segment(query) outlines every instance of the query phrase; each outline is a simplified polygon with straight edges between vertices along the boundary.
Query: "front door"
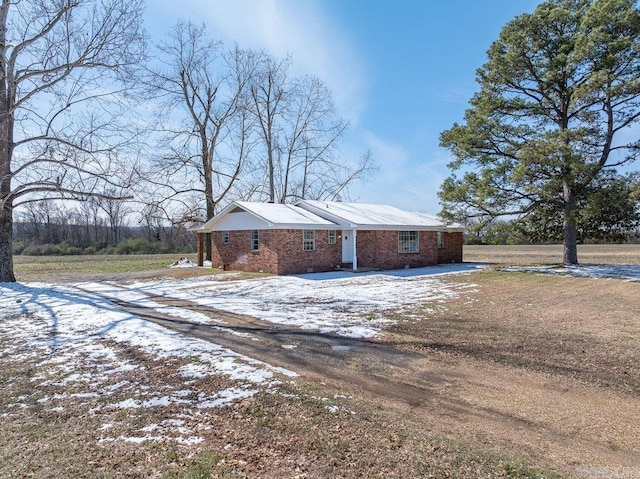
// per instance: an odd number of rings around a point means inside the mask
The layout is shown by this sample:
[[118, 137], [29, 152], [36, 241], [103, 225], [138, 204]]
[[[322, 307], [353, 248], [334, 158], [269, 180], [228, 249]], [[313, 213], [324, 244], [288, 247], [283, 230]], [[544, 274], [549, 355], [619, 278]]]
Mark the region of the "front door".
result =
[[352, 236], [353, 232], [352, 230], [342, 230], [342, 263], [352, 263], [354, 254], [354, 244]]

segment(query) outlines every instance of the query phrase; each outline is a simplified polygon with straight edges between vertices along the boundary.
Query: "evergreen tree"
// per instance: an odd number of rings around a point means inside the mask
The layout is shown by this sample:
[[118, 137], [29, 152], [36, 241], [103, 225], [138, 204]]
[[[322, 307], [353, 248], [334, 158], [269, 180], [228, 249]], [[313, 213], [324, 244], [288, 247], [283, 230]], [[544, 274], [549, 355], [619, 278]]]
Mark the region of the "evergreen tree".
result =
[[519, 16], [505, 26], [498, 39], [489, 49], [487, 62], [476, 73], [481, 88], [472, 99], [463, 125], [456, 124], [441, 135], [441, 143], [453, 153], [454, 159], [450, 165], [454, 172], [444, 183], [439, 194], [443, 202], [445, 216], [456, 219], [507, 216], [517, 216], [539, 232], [561, 223], [565, 264], [577, 264], [578, 225], [588, 216], [591, 230], [604, 231], [633, 223], [637, 208], [627, 208], [632, 189], [619, 188], [626, 181], [615, 170], [636, 160], [640, 144], [632, 129], [640, 119], [640, 14], [633, 0], [550, 0], [539, 5], [533, 13]]

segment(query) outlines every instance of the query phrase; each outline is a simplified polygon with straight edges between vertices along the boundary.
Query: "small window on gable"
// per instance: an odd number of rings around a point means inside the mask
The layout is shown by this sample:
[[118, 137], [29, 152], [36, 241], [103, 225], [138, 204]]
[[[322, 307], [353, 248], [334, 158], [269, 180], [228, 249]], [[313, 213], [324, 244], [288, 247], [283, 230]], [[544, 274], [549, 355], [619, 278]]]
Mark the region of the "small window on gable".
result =
[[336, 244], [336, 240], [337, 234], [336, 230], [329, 230], [328, 233], [328, 243], [331, 244]]
[[257, 230], [251, 230], [251, 251], [255, 251], [254, 252], [259, 250], [259, 231]]
[[439, 231], [438, 233], [437, 231], [437, 247], [440, 249], [444, 248], [444, 233]]
[[227, 244], [229, 243], [229, 232], [228, 230], [224, 230], [223, 232], [222, 230], [222, 243], [226, 245]]
[[398, 231], [398, 253], [412, 253], [419, 252], [419, 238], [418, 231]]
[[303, 251], [314, 251], [315, 249], [315, 230], [303, 230]]

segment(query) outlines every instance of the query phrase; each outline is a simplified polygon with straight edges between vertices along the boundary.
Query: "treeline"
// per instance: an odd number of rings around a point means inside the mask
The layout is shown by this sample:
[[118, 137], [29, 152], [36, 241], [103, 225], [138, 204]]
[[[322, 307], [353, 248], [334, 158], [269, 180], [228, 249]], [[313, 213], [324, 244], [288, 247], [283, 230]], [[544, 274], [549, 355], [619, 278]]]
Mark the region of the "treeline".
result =
[[[488, 224], [468, 224], [465, 236], [465, 244], [482, 245], [511, 245], [534, 244], [559, 244], [563, 241], [561, 229], [558, 224], [554, 227], [548, 224], [543, 225], [542, 230], [536, 231], [525, 222], [520, 222], [515, 221], [495, 221]], [[577, 239], [579, 244], [632, 243], [640, 243], [640, 229], [622, 229], [608, 228], [597, 232], [579, 229]]]
[[126, 254], [187, 253], [196, 251], [196, 235], [188, 230], [184, 225], [167, 225], [159, 218], [152, 217], [130, 210], [124, 202], [108, 210], [110, 214], [97, 207], [97, 202], [83, 202], [76, 208], [65, 207], [55, 202], [45, 201], [31, 204], [19, 213], [13, 227], [13, 254], [33, 255]]

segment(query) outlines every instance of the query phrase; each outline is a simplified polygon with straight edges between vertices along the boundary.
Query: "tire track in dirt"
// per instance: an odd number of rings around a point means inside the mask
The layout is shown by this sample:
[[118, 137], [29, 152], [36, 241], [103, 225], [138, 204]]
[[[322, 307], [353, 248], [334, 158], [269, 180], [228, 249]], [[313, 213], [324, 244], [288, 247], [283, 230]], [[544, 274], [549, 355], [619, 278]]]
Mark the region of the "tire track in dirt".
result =
[[335, 387], [380, 406], [398, 411], [420, 429], [424, 429], [485, 448], [522, 457], [534, 463], [571, 473], [581, 467], [640, 467], [640, 406], [637, 399], [608, 390], [579, 383], [569, 379], [469, 358], [454, 357], [440, 351], [411, 351], [376, 340], [347, 338], [283, 325], [215, 309], [184, 300], [145, 293], [149, 299], [164, 306], [187, 309], [209, 317], [218, 324], [201, 324], [167, 315], [154, 309], [103, 296], [130, 313], [178, 332], [221, 345], [238, 353], [295, 371], [307, 380], [329, 382]]

